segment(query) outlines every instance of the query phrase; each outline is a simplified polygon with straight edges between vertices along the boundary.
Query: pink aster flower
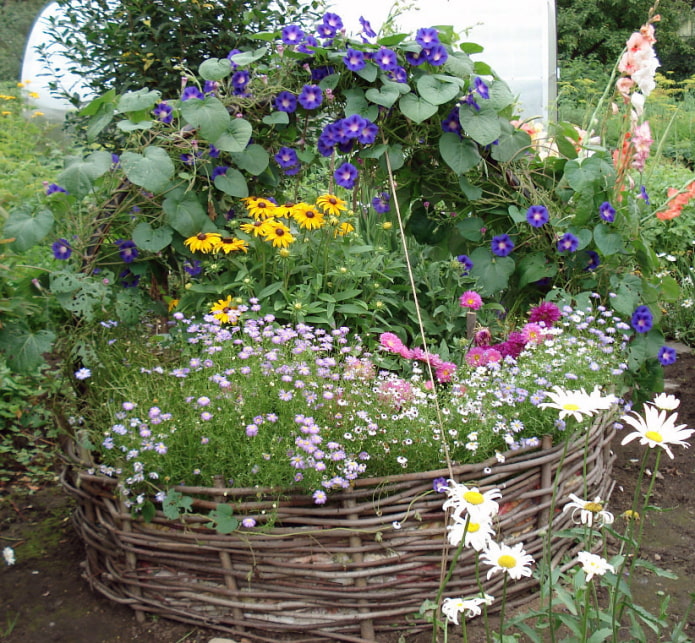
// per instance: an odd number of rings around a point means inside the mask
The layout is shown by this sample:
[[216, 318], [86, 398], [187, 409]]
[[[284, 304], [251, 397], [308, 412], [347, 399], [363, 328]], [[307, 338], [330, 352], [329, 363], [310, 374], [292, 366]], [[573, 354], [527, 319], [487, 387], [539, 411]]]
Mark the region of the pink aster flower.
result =
[[560, 319], [562, 315], [560, 310], [553, 302], [542, 302], [541, 304], [531, 309], [529, 316], [529, 322], [536, 323], [543, 323], [546, 328], [552, 327], [554, 323]]
[[466, 363], [471, 366], [476, 367], [485, 366], [488, 362], [487, 350], [483, 347], [477, 346], [469, 350], [465, 357]]
[[450, 382], [452, 377], [456, 370], [456, 364], [449, 362], [444, 362], [436, 368], [435, 372], [435, 376], [438, 382], [445, 383]]
[[525, 341], [528, 342], [539, 343], [543, 341], [544, 336], [544, 328], [537, 323], [530, 322], [525, 325], [522, 330], [522, 335]]
[[471, 310], [479, 310], [483, 305], [482, 299], [478, 293], [474, 291], [465, 291], [461, 296], [459, 300], [461, 307], [467, 308]]
[[381, 346], [390, 352], [397, 354], [399, 354], [408, 348], [403, 343], [398, 336], [390, 332], [381, 333], [379, 340]]

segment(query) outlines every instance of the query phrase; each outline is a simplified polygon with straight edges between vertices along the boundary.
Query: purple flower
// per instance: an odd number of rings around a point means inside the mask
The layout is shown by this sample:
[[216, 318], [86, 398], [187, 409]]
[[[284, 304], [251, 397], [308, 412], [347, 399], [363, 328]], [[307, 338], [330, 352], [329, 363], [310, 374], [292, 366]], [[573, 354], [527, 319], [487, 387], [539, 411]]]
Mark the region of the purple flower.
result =
[[213, 170], [211, 174], [211, 180], [215, 180], [218, 176], [222, 176], [226, 173], [229, 168], [226, 166], [216, 166]]
[[424, 49], [429, 49], [440, 42], [438, 32], [436, 28], [420, 28], [416, 33], [416, 42]]
[[181, 95], [181, 101], [186, 101], [190, 99], [198, 99], [203, 100], [204, 96], [197, 87], [191, 85], [186, 87], [183, 91]]
[[378, 66], [385, 71], [390, 71], [394, 69], [398, 66], [398, 62], [396, 53], [388, 48], [383, 47], [374, 54], [373, 59]]
[[46, 186], [45, 191], [45, 195], [50, 195], [56, 193], [61, 193], [68, 194], [68, 191], [55, 183], [51, 183]]
[[379, 130], [377, 125], [373, 123], [367, 119], [363, 119], [365, 120], [365, 124], [357, 137], [358, 142], [364, 145], [368, 145], [374, 143]]
[[631, 319], [631, 325], [634, 330], [639, 333], [645, 333], [652, 329], [653, 323], [653, 316], [648, 306], [644, 305], [640, 305], [635, 310]]
[[227, 59], [231, 62], [232, 70], [236, 70], [239, 66], [232, 60], [233, 56], [237, 54], [242, 53], [241, 50], [235, 48], [235, 49], [231, 50], [227, 55]]
[[298, 157], [296, 151], [291, 148], [286, 147], [282, 147], [274, 157], [279, 166], [284, 169], [289, 168], [296, 166], [299, 162]]
[[329, 39], [334, 37], [336, 33], [336, 29], [329, 25], [324, 23], [319, 23], [316, 27], [316, 31], [318, 36], [322, 38]]
[[256, 526], [256, 520], [252, 518], [248, 517], [247, 517], [243, 519], [241, 523], [243, 527], [248, 528], [252, 528]]
[[347, 162], [338, 167], [334, 173], [334, 177], [338, 185], [347, 189], [352, 189], [358, 177], [358, 170], [351, 164]]
[[448, 488], [446, 478], [440, 477], [433, 480], [432, 486], [434, 491], [438, 493], [445, 493]]
[[640, 193], [637, 197], [643, 199], [648, 206], [650, 203], [649, 197], [645, 186], [641, 185], [640, 189]]
[[509, 255], [514, 250], [514, 243], [508, 234], [502, 234], [494, 237], [491, 241], [491, 250], [496, 256], [505, 257]]
[[301, 106], [308, 110], [312, 110], [317, 108], [322, 104], [323, 96], [321, 88], [316, 85], [304, 85], [298, 99]]
[[367, 125], [368, 121], [357, 113], [341, 120], [341, 130], [348, 139], [352, 138], [356, 138], [360, 135], [362, 131]]
[[441, 127], [444, 132], [449, 132], [454, 133], [460, 136], [462, 132], [462, 128], [459, 119], [459, 112], [458, 108], [453, 108], [450, 112], [441, 122]]
[[289, 113], [293, 113], [296, 109], [297, 105], [297, 98], [291, 93], [287, 91], [282, 91], [276, 96], [275, 101], [275, 106], [278, 111]]
[[388, 72], [389, 78], [395, 82], [402, 83], [407, 83], [408, 76], [406, 69], [398, 65], [396, 68]]
[[313, 55], [314, 53], [310, 47], [318, 47], [319, 44], [316, 38], [312, 34], [307, 34], [304, 41], [296, 47], [296, 52], [303, 53], [309, 55]]
[[236, 90], [244, 90], [250, 80], [250, 75], [248, 71], [244, 70], [239, 70], [234, 73], [231, 78], [232, 87]]
[[130, 271], [131, 270], [127, 268], [120, 273], [119, 274], [119, 278], [121, 282], [122, 287], [127, 288], [134, 288], [139, 285], [140, 277], [139, 275], [136, 275]]
[[209, 157], [212, 158], [216, 159], [218, 158], [220, 154], [220, 150], [215, 147], [214, 145], [210, 144], [208, 152]]
[[304, 38], [305, 34], [303, 30], [299, 26], [295, 25], [290, 25], [282, 29], [281, 36], [282, 42], [287, 45], [296, 45], [302, 42]]
[[474, 78], [475, 91], [480, 95], [481, 98], [485, 99], [489, 99], [489, 93], [487, 84], [479, 77]]
[[463, 275], [468, 274], [473, 267], [473, 262], [468, 255], [463, 254], [456, 257], [457, 260], [461, 265], [463, 269]]
[[360, 16], [359, 21], [362, 27], [362, 33], [368, 38], [375, 38], [377, 34], [372, 28], [369, 21], [362, 16]]
[[657, 358], [662, 365], [665, 366], [673, 364], [677, 359], [677, 353], [675, 349], [671, 347], [665, 345], [660, 348], [658, 353]]
[[215, 94], [220, 84], [216, 81], [212, 81], [208, 80], [204, 82], [203, 93], [206, 95], [211, 94]]
[[323, 15], [323, 24], [330, 26], [335, 32], [343, 28], [343, 22], [340, 16], [334, 13], [328, 12]]
[[72, 253], [72, 249], [67, 240], [63, 238], [60, 238], [53, 243], [51, 247], [55, 259], [62, 260], [66, 260], [70, 257]]
[[526, 219], [529, 224], [534, 227], [541, 227], [549, 221], [549, 214], [547, 208], [544, 206], [538, 205], [534, 205], [529, 207], [526, 214]]
[[425, 50], [425, 56], [428, 63], [434, 66], [441, 66], [446, 62], [448, 58], [448, 54], [444, 45], [440, 44], [436, 44], [429, 49]]
[[560, 252], [574, 252], [578, 249], [579, 243], [578, 238], [574, 235], [568, 232], [562, 235], [557, 244], [557, 250]]
[[603, 202], [599, 207], [599, 215], [602, 220], [606, 222], [610, 223], [614, 221], [616, 212], [615, 208], [608, 202]]
[[311, 80], [316, 83], [320, 81], [334, 73], [334, 68], [331, 66], [321, 66], [311, 69]]
[[389, 212], [390, 208], [389, 202], [390, 200], [390, 196], [388, 192], [383, 192], [373, 198], [371, 203], [374, 209], [377, 213], [381, 214]]
[[405, 54], [406, 62], [412, 66], [418, 66], [422, 64], [427, 60], [426, 56], [426, 52], [423, 48], [423, 50], [416, 52], [406, 52]]
[[195, 276], [199, 275], [202, 271], [202, 266], [201, 261], [193, 259], [194, 260], [186, 259], [183, 264], [183, 267], [186, 273], [187, 273], [191, 276]]
[[119, 239], [114, 242], [118, 249], [121, 259], [126, 263], [132, 263], [137, 258], [139, 253], [135, 244], [132, 240]]
[[584, 269], [586, 271], [591, 271], [596, 269], [600, 264], [600, 259], [598, 253], [592, 250], [587, 250], [585, 251], [589, 258], [586, 265]]
[[327, 500], [327, 494], [322, 490], [316, 490], [312, 495], [315, 504], [325, 504]]
[[348, 47], [343, 61], [348, 70], [355, 72], [364, 68], [366, 64], [363, 52]]

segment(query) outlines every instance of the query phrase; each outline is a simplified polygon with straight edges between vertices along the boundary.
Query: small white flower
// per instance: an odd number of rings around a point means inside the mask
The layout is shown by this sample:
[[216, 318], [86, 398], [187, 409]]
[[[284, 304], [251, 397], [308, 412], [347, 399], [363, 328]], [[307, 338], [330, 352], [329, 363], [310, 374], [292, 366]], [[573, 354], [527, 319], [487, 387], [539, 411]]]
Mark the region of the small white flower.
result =
[[398, 521], [393, 521], [392, 524], [393, 529], [397, 530], [401, 529], [402, 524]]
[[663, 393], [659, 393], [661, 394], [656, 395], [652, 401], [652, 404], [661, 410], [671, 411], [676, 409], [680, 405], [680, 401], [676, 396]]
[[448, 540], [452, 546], [458, 546], [465, 537], [464, 546], [472, 548], [477, 551], [481, 551], [485, 549], [493, 534], [493, 528], [491, 522], [474, 522], [468, 519], [468, 525], [466, 528], [466, 519], [459, 517], [453, 516], [453, 524], [447, 525], [448, 535]]
[[488, 580], [495, 572], [502, 572], [508, 574], [512, 579], [517, 580], [524, 576], [531, 576], [532, 572], [530, 567], [534, 560], [532, 556], [524, 552], [523, 543], [518, 543], [512, 547], [504, 544], [500, 544], [490, 541], [487, 548], [483, 553], [481, 557], [481, 562], [492, 566], [487, 575]]
[[448, 621], [458, 625], [459, 623], [459, 614], [463, 613], [465, 618], [471, 618], [481, 615], [481, 605], [490, 605], [494, 600], [492, 596], [485, 594], [481, 597], [476, 597], [467, 599], [459, 598], [445, 598], [442, 604], [442, 613], [447, 617]]
[[12, 565], [16, 563], [14, 550], [10, 546], [3, 548], [3, 557], [7, 565]]
[[660, 411], [657, 407], [647, 404], [644, 408], [642, 417], [636, 411], [621, 418], [636, 430], [623, 438], [621, 444], [624, 445], [636, 438], [640, 438], [640, 443], [651, 448], [659, 446], [665, 450], [673, 460], [674, 456], [668, 445], [679, 445], [686, 448], [690, 445], [683, 440], [689, 438], [695, 431], [691, 429], [687, 429], [685, 424], [675, 426], [678, 414], [674, 413], [667, 417], [665, 409]]
[[589, 395], [583, 389], [579, 390], [572, 390], [564, 389], [559, 386], [554, 386], [552, 391], [546, 391], [546, 395], [553, 401], [540, 403], [538, 408], [553, 408], [560, 411], [559, 418], [563, 419], [570, 415], [580, 422], [586, 417], [593, 416], [597, 411], [606, 410], [615, 402], [615, 396], [602, 396], [600, 390], [596, 387]]
[[499, 504], [495, 501], [502, 495], [499, 489], [492, 489], [481, 493], [477, 487], [468, 487], [463, 484], [457, 483], [453, 480], [448, 480], [449, 485], [446, 491], [449, 497], [443, 506], [443, 509], [453, 508], [454, 516], [459, 518], [466, 510], [471, 516], [471, 518], [477, 522], [485, 522], [492, 516], [497, 515], [499, 508]]
[[[575, 522], [584, 524], [590, 527], [594, 526], [609, 525], [614, 522], [614, 518], [613, 514], [605, 510], [600, 497], [596, 497], [593, 501], [584, 500], [573, 494], [569, 494], [570, 502], [565, 505], [562, 512], [572, 509], [572, 517]], [[580, 515], [577, 521], [577, 514]]]
[[595, 554], [585, 551], [580, 551], [577, 556], [580, 564], [581, 564], [586, 575], [586, 582], [590, 582], [594, 576], [603, 576], [608, 571], [615, 573], [615, 568], [603, 558]]
[[91, 373], [90, 369], [82, 367], [74, 373], [75, 378], [79, 380], [83, 380], [87, 379], [91, 377]]

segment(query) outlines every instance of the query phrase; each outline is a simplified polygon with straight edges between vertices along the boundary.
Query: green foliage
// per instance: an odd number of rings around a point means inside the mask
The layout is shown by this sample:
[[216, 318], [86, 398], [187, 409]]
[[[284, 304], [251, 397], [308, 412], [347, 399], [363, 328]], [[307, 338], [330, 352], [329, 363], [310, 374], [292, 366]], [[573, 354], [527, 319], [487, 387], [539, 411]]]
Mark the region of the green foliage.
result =
[[57, 0], [65, 17], [52, 20], [49, 32], [50, 42], [39, 50], [50, 69], [51, 43], [58, 43], [63, 48], [73, 70], [84, 78], [88, 87], [98, 94], [114, 87], [120, 94], [129, 89], [155, 84], [165, 97], [176, 96], [180, 89], [180, 70], [182, 66], [196, 68], [211, 55], [223, 58], [233, 49], [249, 49], [255, 46], [253, 34], [273, 29], [279, 23], [296, 19], [307, 20], [315, 16], [316, 2], [304, 3], [297, 0], [283, 0], [276, 2], [249, 0], [191, 0], [184, 2], [164, 2], [150, 0]]
[[21, 63], [27, 38], [33, 23], [42, 9], [47, 4], [45, 0], [4, 0], [0, 5], [0, 83], [7, 81], [16, 82], [19, 78], [21, 70]]

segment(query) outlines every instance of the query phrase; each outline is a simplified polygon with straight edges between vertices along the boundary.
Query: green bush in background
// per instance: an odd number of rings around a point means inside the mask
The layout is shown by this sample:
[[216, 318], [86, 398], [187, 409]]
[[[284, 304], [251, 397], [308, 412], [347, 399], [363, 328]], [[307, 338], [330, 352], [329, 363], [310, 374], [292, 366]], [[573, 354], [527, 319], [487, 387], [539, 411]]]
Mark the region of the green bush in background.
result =
[[46, 0], [0, 0], [0, 81], [18, 81], [21, 70], [22, 58], [26, 40], [33, 24], [38, 14], [47, 3]]

